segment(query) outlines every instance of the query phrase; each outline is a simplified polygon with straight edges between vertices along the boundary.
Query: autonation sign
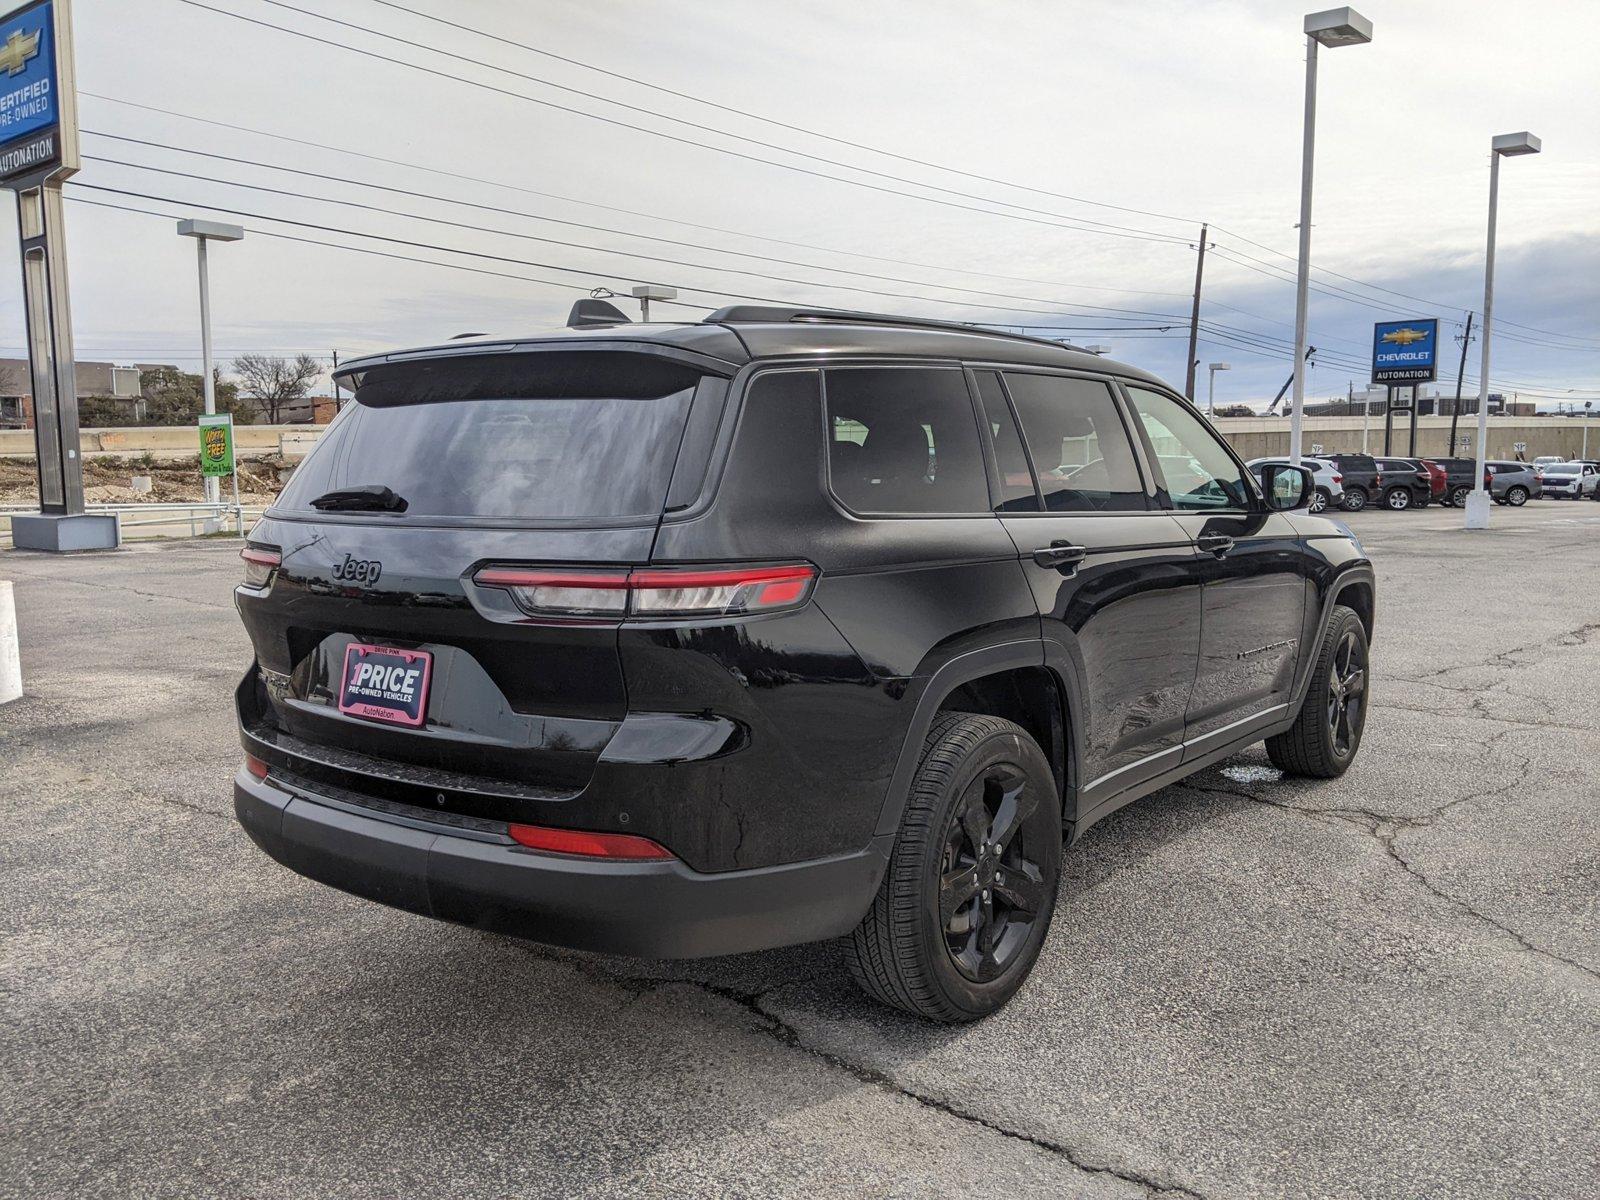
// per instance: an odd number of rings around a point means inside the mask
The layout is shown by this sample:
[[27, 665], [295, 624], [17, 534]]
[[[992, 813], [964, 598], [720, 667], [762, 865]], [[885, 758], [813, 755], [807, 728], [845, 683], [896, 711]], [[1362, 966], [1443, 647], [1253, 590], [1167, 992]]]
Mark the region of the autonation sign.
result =
[[61, 90], [70, 82], [70, 67], [64, 80], [60, 68], [61, 18], [65, 16], [65, 0], [39, 0], [0, 18], [0, 179], [9, 179], [61, 164], [75, 169], [75, 146], [63, 145], [63, 122], [71, 103]]
[[1382, 384], [1430, 382], [1436, 379], [1438, 319], [1428, 319], [1382, 322], [1375, 324], [1372, 382]]

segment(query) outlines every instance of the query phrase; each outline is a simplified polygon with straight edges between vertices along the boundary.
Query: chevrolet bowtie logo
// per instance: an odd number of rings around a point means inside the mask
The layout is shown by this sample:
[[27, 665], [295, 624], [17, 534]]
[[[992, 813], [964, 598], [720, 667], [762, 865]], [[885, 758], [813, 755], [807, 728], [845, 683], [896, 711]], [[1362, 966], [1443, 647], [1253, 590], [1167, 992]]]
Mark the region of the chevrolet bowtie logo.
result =
[[0, 69], [4, 69], [8, 75], [14, 76], [22, 72], [30, 59], [39, 53], [40, 32], [35, 32], [30, 35], [18, 30], [14, 30], [0, 49]]
[[1427, 331], [1406, 327], [1383, 334], [1380, 341], [1404, 346], [1427, 339]]

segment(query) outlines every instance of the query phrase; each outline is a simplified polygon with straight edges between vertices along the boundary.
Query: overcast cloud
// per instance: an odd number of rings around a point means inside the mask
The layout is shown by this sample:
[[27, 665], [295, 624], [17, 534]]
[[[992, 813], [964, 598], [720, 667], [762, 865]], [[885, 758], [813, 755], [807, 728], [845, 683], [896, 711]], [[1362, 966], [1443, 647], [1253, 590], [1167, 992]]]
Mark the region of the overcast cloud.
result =
[[[350, 354], [472, 331], [521, 332], [560, 324], [574, 297], [639, 278], [675, 285], [703, 311], [728, 293], [978, 320], [1084, 327], [1071, 335], [1180, 382], [1198, 222], [1221, 227], [1208, 267], [1204, 361], [1229, 360], [1218, 399], [1269, 398], [1286, 374], [1293, 315], [1292, 258], [1298, 204], [1304, 3], [695, 3], [400, 0], [405, 6], [751, 114], [1040, 190], [1031, 192], [916, 165], [671, 96], [364, 0], [225, 0], [204, 4], [333, 42], [325, 45], [177, 0], [77, 0], [78, 64], [86, 164], [75, 183], [166, 198], [155, 201], [70, 185], [70, 197], [166, 213], [160, 218], [78, 203], [67, 206], [75, 320], [80, 357], [188, 363], [197, 355], [193, 246], [173, 233], [175, 215], [213, 216], [249, 227], [552, 282], [474, 273], [252, 235], [214, 252], [214, 309], [220, 350]], [[1600, 399], [1600, 5], [1590, 2], [1369, 3], [1374, 43], [1322, 54], [1314, 263], [1426, 304], [1324, 276], [1318, 284], [1355, 291], [1376, 308], [1317, 295], [1310, 338], [1330, 356], [1312, 375], [1314, 397], [1359, 384], [1373, 319], [1437, 315], [1447, 336], [1481, 298], [1489, 136], [1528, 128], [1544, 138], [1545, 154], [1507, 162], [1503, 174], [1494, 387], [1554, 399]], [[0, 343], [12, 354], [23, 344], [14, 240], [0, 266]], [[564, 112], [506, 91], [696, 141], [945, 203], [852, 185]], [[399, 161], [395, 166], [113, 103], [100, 95]], [[329, 181], [101, 136], [109, 133], [334, 176]], [[316, 230], [319, 225], [500, 256], [475, 258]], [[728, 138], [727, 132], [912, 181], [899, 182]], [[336, 199], [525, 235], [512, 237], [334, 204]], [[373, 183], [510, 210], [492, 213], [361, 186]], [[436, 76], [353, 53], [350, 46], [424, 65]], [[643, 113], [552, 88], [554, 83], [643, 108]], [[546, 83], [450, 59], [447, 52], [485, 61]], [[188, 179], [108, 162], [109, 158], [192, 174]], [[222, 179], [304, 195], [245, 190]]]

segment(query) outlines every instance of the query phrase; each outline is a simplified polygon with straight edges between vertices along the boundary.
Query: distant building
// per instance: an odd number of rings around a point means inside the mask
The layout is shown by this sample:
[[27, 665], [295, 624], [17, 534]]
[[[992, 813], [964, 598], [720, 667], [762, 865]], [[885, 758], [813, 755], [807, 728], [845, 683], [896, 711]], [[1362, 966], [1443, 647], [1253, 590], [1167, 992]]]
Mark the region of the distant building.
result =
[[[76, 391], [80, 397], [101, 397], [121, 399], [128, 403], [130, 416], [139, 397], [142, 373], [160, 368], [179, 369], [169, 364], [116, 364], [109, 362], [79, 361], [75, 364]], [[0, 428], [31, 428], [33, 421], [31, 374], [28, 359], [0, 358]]]

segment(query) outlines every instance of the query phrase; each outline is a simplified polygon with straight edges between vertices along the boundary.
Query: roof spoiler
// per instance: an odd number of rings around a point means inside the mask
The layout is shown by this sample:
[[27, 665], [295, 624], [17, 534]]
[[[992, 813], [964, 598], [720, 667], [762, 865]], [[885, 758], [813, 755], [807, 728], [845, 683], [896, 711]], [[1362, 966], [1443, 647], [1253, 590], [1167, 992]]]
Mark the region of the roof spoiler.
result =
[[604, 326], [631, 323], [629, 317], [619, 309], [602, 299], [584, 298], [575, 302], [570, 311], [567, 321], [567, 328], [577, 328]]
[[702, 323], [731, 325], [761, 323], [817, 323], [870, 324], [945, 331], [1029, 341], [1082, 352], [1083, 348], [1068, 342], [1015, 333], [975, 323], [826, 308], [749, 305], [735, 305], [718, 309], [703, 319]]

